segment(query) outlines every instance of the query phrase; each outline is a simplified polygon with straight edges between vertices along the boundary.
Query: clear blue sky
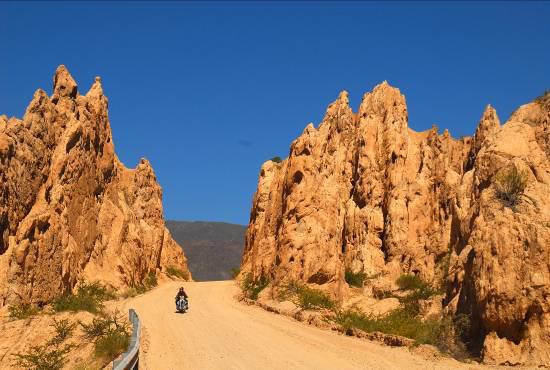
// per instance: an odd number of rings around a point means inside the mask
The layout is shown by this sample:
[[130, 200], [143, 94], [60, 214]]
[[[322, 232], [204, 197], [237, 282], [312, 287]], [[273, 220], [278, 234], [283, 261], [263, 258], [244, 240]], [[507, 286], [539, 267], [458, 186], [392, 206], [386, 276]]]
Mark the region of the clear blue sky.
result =
[[41, 87], [51, 92], [52, 76], [58, 64], [65, 64], [79, 84], [81, 92], [86, 92], [96, 75], [102, 76], [104, 89], [110, 100], [110, 118], [117, 154], [126, 165], [134, 167], [142, 156], [150, 159], [164, 191], [164, 207], [166, 218], [185, 220], [213, 220], [247, 224], [260, 164], [274, 156], [287, 157], [290, 144], [309, 122], [319, 123], [327, 106], [343, 89], [348, 90], [355, 111], [363, 94], [385, 79], [400, 88], [407, 98], [411, 128], [424, 131], [434, 123], [450, 130], [454, 137], [473, 133], [485, 105], [491, 103], [504, 121], [514, 109], [550, 88], [550, 2], [445, 2], [441, 3], [309, 2], [292, 3], [256, 2], [163, 2], [104, 2], [14, 3], [0, 2], [0, 113], [21, 117], [36, 88]]

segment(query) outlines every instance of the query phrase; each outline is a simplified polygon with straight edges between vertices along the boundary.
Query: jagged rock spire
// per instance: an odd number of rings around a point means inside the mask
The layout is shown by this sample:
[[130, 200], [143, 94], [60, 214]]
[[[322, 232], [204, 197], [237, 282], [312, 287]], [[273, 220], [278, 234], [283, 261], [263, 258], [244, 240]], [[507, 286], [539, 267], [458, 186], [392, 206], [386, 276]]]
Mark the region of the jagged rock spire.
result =
[[78, 86], [68, 70], [64, 65], [60, 65], [57, 69], [54, 76], [53, 81], [53, 94], [52, 98], [58, 98], [67, 97], [74, 98], [77, 96], [78, 90], [77, 91]]
[[472, 142], [472, 146], [467, 161], [465, 168], [466, 171], [472, 168], [476, 157], [482, 146], [484, 141], [498, 130], [500, 126], [500, 121], [496, 111], [489, 103], [485, 109], [479, 122]]

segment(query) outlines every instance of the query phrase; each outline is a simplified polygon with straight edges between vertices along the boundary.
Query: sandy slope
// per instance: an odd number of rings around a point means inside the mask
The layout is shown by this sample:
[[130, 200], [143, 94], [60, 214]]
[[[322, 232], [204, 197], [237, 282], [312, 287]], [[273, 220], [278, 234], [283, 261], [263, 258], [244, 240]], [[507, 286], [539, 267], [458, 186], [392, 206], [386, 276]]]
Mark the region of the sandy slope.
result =
[[193, 369], [382, 369], [445, 369], [459, 367], [465, 369], [476, 367], [459, 363], [453, 360], [445, 359], [434, 362], [411, 353], [405, 348], [392, 348], [305, 325], [288, 318], [264, 311], [260, 308], [243, 305], [233, 298], [237, 291], [233, 282], [218, 282], [184, 283], [190, 296], [190, 311], [185, 314], [177, 314], [174, 309], [173, 298], [180, 283], [167, 283], [145, 295], [133, 299], [126, 304], [137, 309], [145, 329], [143, 362], [146, 368], [152, 370]]

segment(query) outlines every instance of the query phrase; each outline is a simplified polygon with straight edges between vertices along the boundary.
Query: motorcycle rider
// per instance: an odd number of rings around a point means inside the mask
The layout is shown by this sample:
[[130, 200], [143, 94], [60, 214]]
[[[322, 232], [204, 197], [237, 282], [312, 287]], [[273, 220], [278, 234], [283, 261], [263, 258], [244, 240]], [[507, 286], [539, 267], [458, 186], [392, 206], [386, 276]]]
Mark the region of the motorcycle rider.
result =
[[188, 300], [188, 296], [184, 289], [183, 285], [182, 287], [180, 287], [178, 292], [175, 298], [176, 305], [177, 305], [179, 298], [182, 297], [187, 301]]

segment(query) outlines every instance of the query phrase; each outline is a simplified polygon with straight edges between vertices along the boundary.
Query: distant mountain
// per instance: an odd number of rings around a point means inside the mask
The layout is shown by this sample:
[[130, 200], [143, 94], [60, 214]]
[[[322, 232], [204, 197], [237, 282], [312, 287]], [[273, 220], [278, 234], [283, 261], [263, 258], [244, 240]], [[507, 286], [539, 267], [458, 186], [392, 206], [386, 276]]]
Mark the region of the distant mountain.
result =
[[194, 280], [198, 281], [225, 280], [231, 279], [231, 269], [239, 267], [244, 246], [244, 238], [246, 230], [246, 226], [220, 222], [210, 222], [166, 221], [166, 225], [173, 237], [182, 247], [188, 260], [188, 264]]

